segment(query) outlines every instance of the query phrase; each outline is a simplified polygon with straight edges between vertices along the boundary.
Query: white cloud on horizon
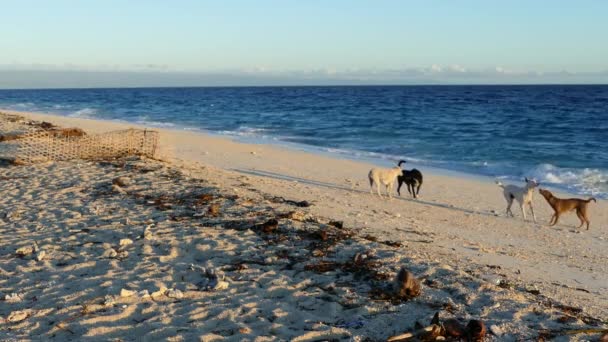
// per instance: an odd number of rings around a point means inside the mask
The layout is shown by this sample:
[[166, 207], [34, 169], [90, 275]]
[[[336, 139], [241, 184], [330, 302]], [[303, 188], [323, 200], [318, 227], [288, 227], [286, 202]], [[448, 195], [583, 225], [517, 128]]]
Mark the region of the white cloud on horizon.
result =
[[564, 70], [546, 72], [509, 69], [502, 66], [477, 70], [469, 69], [457, 64], [447, 65], [432, 64], [426, 67], [382, 69], [367, 69], [353, 68], [340, 70], [331, 68], [321, 69], [299, 70], [275, 69], [265, 66], [234, 70], [204, 71], [189, 71], [172, 69], [169, 65], [145, 64], [127, 66], [113, 65], [86, 66], [72, 65], [23, 64], [0, 65], [0, 88], [35, 87], [160, 86], [271, 85], [309, 85], [344, 84], [349, 85], [364, 84], [501, 84], [566, 83], [608, 83], [608, 69], [594, 72], [571, 72]]

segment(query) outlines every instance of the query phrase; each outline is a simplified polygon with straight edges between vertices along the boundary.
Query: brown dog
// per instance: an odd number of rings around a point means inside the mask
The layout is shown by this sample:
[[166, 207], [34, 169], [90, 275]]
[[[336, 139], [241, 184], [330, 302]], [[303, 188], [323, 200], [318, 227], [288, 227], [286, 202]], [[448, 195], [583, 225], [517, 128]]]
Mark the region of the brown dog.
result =
[[587, 215], [587, 205], [592, 201], [596, 202], [596, 198], [590, 198], [586, 200], [573, 198], [567, 199], [561, 199], [554, 196], [550, 191], [543, 189], [538, 189], [541, 194], [547, 201], [553, 209], [554, 213], [550, 222], [551, 227], [557, 223], [561, 214], [570, 211], [575, 210], [578, 217], [581, 222], [577, 229], [581, 228], [585, 222], [588, 230], [589, 228], [590, 222]]

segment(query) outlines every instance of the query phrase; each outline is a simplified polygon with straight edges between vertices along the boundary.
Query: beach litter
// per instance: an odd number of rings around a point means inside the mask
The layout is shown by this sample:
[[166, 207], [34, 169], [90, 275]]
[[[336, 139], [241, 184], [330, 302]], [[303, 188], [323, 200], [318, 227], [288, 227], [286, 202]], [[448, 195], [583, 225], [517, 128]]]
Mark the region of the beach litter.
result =
[[204, 279], [197, 284], [198, 288], [205, 291], [218, 291], [227, 289], [229, 287], [229, 283], [226, 279], [223, 273], [217, 271], [213, 268], [207, 268], [198, 266], [191, 264], [190, 267], [191, 270], [199, 272], [203, 275]]
[[6, 320], [10, 323], [17, 323], [22, 321], [28, 318], [31, 314], [29, 310], [21, 310], [17, 311], [14, 311], [10, 313]]
[[464, 338], [468, 341], [475, 342], [483, 341], [486, 335], [486, 331], [485, 324], [479, 320], [470, 320], [465, 328], [458, 320], [453, 318], [449, 319], [442, 323], [439, 318], [438, 311], [433, 317], [429, 326], [423, 326], [420, 322], [415, 322], [414, 328], [412, 332], [405, 332], [388, 338], [386, 342], [409, 341], [432, 341], [445, 340], [448, 338], [453, 338], [459, 340]]

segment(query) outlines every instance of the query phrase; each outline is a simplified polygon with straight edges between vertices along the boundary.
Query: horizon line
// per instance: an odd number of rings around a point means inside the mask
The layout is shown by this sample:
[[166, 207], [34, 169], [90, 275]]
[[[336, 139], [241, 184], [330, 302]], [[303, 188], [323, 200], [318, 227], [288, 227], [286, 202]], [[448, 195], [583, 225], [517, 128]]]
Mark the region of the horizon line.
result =
[[376, 84], [371, 83], [369, 84], [310, 84], [300, 85], [296, 84], [274, 85], [204, 85], [196, 86], [186, 85], [182, 86], [176, 85], [160, 86], [138, 86], [94, 87], [38, 87], [8, 88], [0, 87], [0, 91], [40, 90], [77, 90], [88, 89], [92, 90], [117, 89], [168, 89], [191, 88], [303, 88], [312, 87], [321, 88], [344, 87], [439, 87], [460, 87], [469, 86], [473, 87], [512, 86], [526, 87], [543, 86], [608, 86], [608, 83], [417, 83], [395, 84], [384, 84], [380, 83]]

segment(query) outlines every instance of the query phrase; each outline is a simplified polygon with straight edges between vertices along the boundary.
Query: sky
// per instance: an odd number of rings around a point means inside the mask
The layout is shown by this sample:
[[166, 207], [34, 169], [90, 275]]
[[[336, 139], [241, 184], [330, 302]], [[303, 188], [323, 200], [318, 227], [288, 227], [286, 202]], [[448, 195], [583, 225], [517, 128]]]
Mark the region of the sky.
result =
[[496, 0], [422, 0], [418, 1], [378, 0], [123, 0], [0, 0], [2, 8], [0, 38], [0, 87], [145, 86], [181, 85], [367, 84], [538, 83], [608, 83], [608, 1], [602, 0]]

